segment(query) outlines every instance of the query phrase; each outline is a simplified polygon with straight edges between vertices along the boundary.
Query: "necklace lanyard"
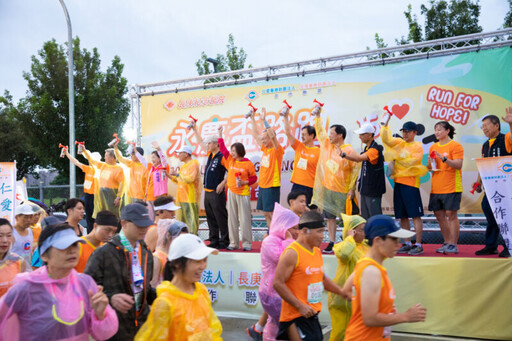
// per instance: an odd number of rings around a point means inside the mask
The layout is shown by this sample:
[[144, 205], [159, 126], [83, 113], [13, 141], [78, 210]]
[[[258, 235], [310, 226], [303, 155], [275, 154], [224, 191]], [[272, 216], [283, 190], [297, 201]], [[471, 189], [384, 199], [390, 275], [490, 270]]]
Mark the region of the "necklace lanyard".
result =
[[52, 314], [54, 319], [60, 323], [69, 326], [75, 325], [77, 323], [83, 318], [84, 314], [84, 304], [82, 295], [79, 293], [77, 288], [76, 287], [76, 280], [73, 275], [71, 281], [72, 289], [75, 294], [78, 298], [80, 302], [80, 314], [78, 318], [76, 320], [72, 321], [65, 321], [61, 319], [58, 315], [56, 307], [57, 301], [55, 291], [55, 284], [51, 282], [52, 304]]

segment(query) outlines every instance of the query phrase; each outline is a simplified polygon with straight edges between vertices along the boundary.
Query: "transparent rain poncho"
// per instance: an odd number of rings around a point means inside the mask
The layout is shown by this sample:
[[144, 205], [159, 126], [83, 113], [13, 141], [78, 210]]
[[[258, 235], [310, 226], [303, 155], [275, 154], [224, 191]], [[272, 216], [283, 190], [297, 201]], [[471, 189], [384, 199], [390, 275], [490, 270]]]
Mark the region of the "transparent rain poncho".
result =
[[59, 279], [53, 279], [49, 277], [46, 265], [33, 272], [20, 274], [15, 279], [14, 284], [0, 301], [0, 340], [9, 341], [24, 340], [78, 340], [89, 341], [89, 335], [98, 340], [105, 340], [115, 335], [118, 329], [118, 321], [115, 311], [107, 305], [104, 320], [98, 320], [91, 305], [89, 291], [95, 294], [98, 290], [97, 285], [90, 276], [78, 273], [74, 270], [66, 277]]
[[287, 246], [294, 241], [292, 238], [286, 239], [286, 231], [299, 224], [299, 216], [288, 209], [286, 209], [276, 202], [269, 231], [269, 236], [263, 240], [261, 248], [261, 258], [262, 278], [259, 293], [260, 300], [264, 310], [269, 316], [263, 332], [263, 336], [264, 340], [275, 340], [278, 330], [282, 299], [273, 288], [273, 282], [278, 261], [281, 254]]
[[135, 338], [136, 341], [179, 341], [183, 340], [194, 341], [221, 341], [222, 326], [211, 306], [211, 299], [206, 287], [200, 283], [195, 283], [195, 292], [191, 295], [184, 293], [168, 281], [164, 281], [157, 288], [157, 298], [152, 305], [150, 313], [145, 324], [142, 325]]
[[423, 154], [423, 150], [421, 142], [413, 142], [409, 143], [400, 138], [393, 137], [390, 130], [386, 125], [381, 128], [381, 137], [384, 148], [384, 157], [386, 162], [394, 162], [394, 167], [393, 172], [390, 177], [393, 179], [404, 177], [421, 177], [427, 174], [428, 170], [422, 163]]
[[14, 253], [9, 250], [4, 257], [3, 260], [0, 260], [0, 297], [2, 297], [13, 284], [16, 275], [22, 272], [30, 272], [33, 270], [28, 263], [21, 257]]
[[[358, 260], [364, 257], [369, 248], [365, 240], [361, 243], [356, 243], [353, 237], [348, 235], [348, 231], [353, 229], [367, 221], [358, 215], [349, 216], [342, 213], [343, 227], [343, 241], [334, 245], [333, 250], [337, 260], [338, 264], [333, 281], [340, 286], [344, 285], [347, 279], [352, 273]], [[328, 308], [331, 316], [332, 328], [330, 340], [342, 340], [347, 326], [351, 316], [351, 303], [347, 301], [340, 296], [328, 292]]]

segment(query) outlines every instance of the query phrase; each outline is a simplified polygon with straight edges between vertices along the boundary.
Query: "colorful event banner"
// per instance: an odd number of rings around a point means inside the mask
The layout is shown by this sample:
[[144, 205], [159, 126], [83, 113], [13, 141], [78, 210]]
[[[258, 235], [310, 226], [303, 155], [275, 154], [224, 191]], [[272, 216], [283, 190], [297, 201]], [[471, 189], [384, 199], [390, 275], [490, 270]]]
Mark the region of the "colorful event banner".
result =
[[507, 248], [512, 247], [512, 156], [506, 156], [504, 157], [482, 158], [476, 160], [477, 165], [487, 197], [489, 203]]
[[[283, 118], [279, 113], [285, 99], [292, 105], [290, 118], [295, 137], [300, 138], [301, 127], [313, 123], [312, 111], [314, 98], [325, 104], [321, 115], [325, 126], [336, 123], [345, 125], [348, 132], [346, 141], [357, 150], [362, 150], [363, 146], [354, 131], [365, 121], [375, 126], [377, 139], [380, 144], [380, 121], [384, 106], [388, 106], [394, 114], [390, 122], [390, 129], [397, 134], [405, 121], [415, 121], [426, 129], [416, 140], [422, 142], [424, 151], [423, 164], [427, 163], [429, 147], [434, 143], [434, 124], [441, 120], [446, 120], [456, 127], [455, 140], [464, 146], [463, 184], [464, 188], [460, 213], [481, 213], [480, 204], [481, 195], [470, 194], [471, 185], [477, 178], [477, 170], [473, 158], [480, 157], [482, 145], [486, 139], [480, 128], [482, 117], [489, 114], [504, 116], [506, 108], [512, 105], [512, 49], [505, 47], [491, 50], [378, 66], [293, 78], [281, 79], [205, 90], [173, 93], [141, 97], [142, 142], [147, 156], [151, 150], [151, 142], [157, 140], [171, 158], [171, 167], [180, 167], [174, 152], [184, 145], [194, 146], [194, 153], [204, 167], [207, 154], [197, 143], [192, 131], [187, 129], [191, 115], [198, 119], [198, 126], [203, 137], [217, 134], [218, 127], [223, 126], [227, 145], [236, 142], [243, 142], [247, 151], [247, 157], [251, 159], [259, 172], [261, 153], [251, 134], [250, 120], [244, 117], [251, 103], [261, 111], [262, 106], [266, 108], [268, 120], [275, 131], [279, 142], [286, 148], [282, 166], [281, 202], [284, 203], [291, 186], [289, 182], [293, 168], [294, 151], [289, 145], [284, 129]], [[384, 213], [393, 214], [392, 197], [394, 182], [387, 178], [387, 190], [382, 202]], [[431, 175], [427, 174], [421, 180], [421, 189], [423, 204], [426, 210], [431, 186]], [[502, 125], [502, 132], [508, 132], [508, 125]], [[257, 194], [257, 189], [253, 194], [253, 200]]]
[[0, 217], [10, 220], [14, 225], [15, 219], [16, 193], [16, 162], [0, 162]]

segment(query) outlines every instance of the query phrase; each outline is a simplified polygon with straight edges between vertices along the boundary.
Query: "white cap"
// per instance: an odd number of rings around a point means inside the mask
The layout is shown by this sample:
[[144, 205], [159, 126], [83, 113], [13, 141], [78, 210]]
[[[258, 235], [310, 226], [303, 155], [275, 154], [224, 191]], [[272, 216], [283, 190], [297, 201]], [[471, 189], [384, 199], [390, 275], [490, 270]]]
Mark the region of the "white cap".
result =
[[189, 146], [185, 145], [183, 146], [178, 150], [175, 152], [178, 154], [182, 152], [189, 153], [187, 154], [192, 155], [193, 151], [193, 148]]
[[159, 206], [155, 206], [154, 209], [155, 211], [160, 210], [176, 211], [180, 209], [181, 209], [181, 207], [174, 204], [174, 202], [170, 202], [164, 205]]
[[102, 156], [101, 155], [99, 152], [94, 152], [90, 153], [92, 159], [96, 161], [101, 161]]
[[15, 215], [31, 215], [35, 214], [34, 210], [30, 204], [26, 203], [22, 204], [15, 208]]
[[194, 260], [200, 260], [205, 258], [211, 254], [218, 254], [218, 250], [213, 248], [207, 247], [201, 239], [197, 236], [193, 234], [183, 234], [174, 239], [169, 249], [168, 256], [168, 260], [171, 261], [183, 257]]
[[357, 134], [374, 133], [375, 133], [375, 128], [369, 123], [365, 123], [358, 129], [354, 131]]
[[73, 244], [77, 242], [82, 243], [87, 243], [84, 239], [77, 236], [73, 229], [69, 228], [70, 229], [61, 230], [55, 233], [45, 240], [40, 247], [40, 255], [44, 254], [50, 247], [54, 247], [60, 250], [64, 250]]

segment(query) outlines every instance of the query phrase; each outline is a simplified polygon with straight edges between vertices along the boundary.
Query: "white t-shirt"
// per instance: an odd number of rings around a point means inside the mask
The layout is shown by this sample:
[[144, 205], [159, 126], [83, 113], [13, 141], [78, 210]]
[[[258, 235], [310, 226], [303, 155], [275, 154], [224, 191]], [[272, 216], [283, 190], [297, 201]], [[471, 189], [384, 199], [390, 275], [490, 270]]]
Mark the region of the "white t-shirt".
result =
[[20, 256], [29, 264], [31, 264], [32, 251], [33, 241], [33, 234], [30, 228], [27, 229], [28, 233], [26, 236], [20, 236], [15, 228], [13, 228], [13, 234], [15, 241], [11, 250], [14, 254], [15, 253]]

